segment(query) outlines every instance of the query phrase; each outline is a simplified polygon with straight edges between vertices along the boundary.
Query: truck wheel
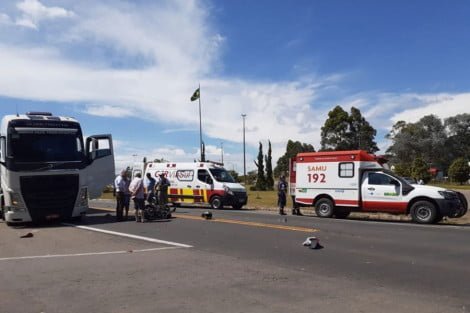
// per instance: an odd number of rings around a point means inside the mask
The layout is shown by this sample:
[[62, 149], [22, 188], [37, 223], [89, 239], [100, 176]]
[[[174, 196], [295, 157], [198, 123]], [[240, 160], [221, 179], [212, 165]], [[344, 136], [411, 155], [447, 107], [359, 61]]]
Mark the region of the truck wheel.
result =
[[223, 205], [221, 197], [217, 196], [213, 196], [210, 202], [210, 204], [212, 209], [222, 209], [223, 207]]
[[336, 218], [340, 219], [344, 219], [348, 217], [350, 215], [351, 211], [348, 209], [337, 209], [334, 215], [335, 215]]
[[334, 213], [334, 205], [332, 201], [330, 199], [326, 198], [322, 198], [317, 201], [315, 205], [315, 211], [317, 216], [320, 217], [332, 217]]
[[438, 217], [438, 212], [435, 206], [432, 202], [424, 200], [422, 201], [418, 201], [414, 203], [410, 210], [411, 216], [414, 222], [422, 224], [428, 224], [435, 223]]

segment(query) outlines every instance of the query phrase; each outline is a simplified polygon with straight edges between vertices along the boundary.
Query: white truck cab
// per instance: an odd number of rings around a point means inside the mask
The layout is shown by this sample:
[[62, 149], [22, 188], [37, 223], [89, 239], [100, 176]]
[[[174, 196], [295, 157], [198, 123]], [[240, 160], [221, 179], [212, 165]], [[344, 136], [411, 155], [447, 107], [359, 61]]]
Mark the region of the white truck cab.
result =
[[97, 135], [88, 137], [84, 143], [80, 124], [74, 118], [54, 116], [47, 112], [29, 112], [24, 115], [8, 115], [3, 117], [0, 127], [0, 215], [9, 225], [17, 223], [30, 222], [39, 222], [52, 219], [64, 219], [79, 217], [85, 213], [88, 208], [88, 198], [94, 198], [99, 197], [104, 187], [113, 181], [115, 172], [112, 139], [111, 135]]
[[383, 160], [364, 151], [341, 151], [302, 153], [291, 159], [290, 166], [290, 191], [298, 205], [314, 206], [317, 215], [321, 217], [329, 217], [346, 218], [352, 211], [367, 212], [385, 212], [393, 214], [410, 214], [413, 220], [418, 223], [434, 223], [439, 221], [445, 216], [454, 218], [463, 216], [467, 212], [468, 204], [464, 195], [458, 192], [437, 187], [418, 185], [410, 185], [406, 180], [383, 167]]

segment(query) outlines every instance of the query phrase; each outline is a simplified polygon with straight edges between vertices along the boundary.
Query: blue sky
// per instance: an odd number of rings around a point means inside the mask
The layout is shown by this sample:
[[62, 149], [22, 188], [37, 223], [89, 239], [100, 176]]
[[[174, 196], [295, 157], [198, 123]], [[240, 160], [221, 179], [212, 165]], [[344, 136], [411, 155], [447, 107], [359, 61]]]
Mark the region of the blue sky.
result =
[[198, 157], [199, 133], [198, 106], [189, 99], [200, 82], [203, 117], [203, 135], [210, 160], [220, 161], [222, 142], [226, 167], [243, 171], [242, 113], [246, 113], [247, 166], [253, 170], [259, 140], [266, 146], [271, 139], [275, 161], [283, 153], [288, 139], [310, 143], [319, 149], [320, 131], [329, 111], [337, 104], [348, 110], [352, 105], [359, 108], [378, 133], [376, 139], [383, 151], [389, 143], [383, 137], [397, 120], [415, 121], [427, 114], [435, 114], [443, 118], [461, 113], [470, 113], [470, 19], [470, 3], [466, 1], [325, 1], [307, 0], [285, 1], [198, 1], [194, 0], [140, 1], [6, 0], [0, 4], [0, 115], [33, 110], [50, 111], [58, 115], [72, 116], [80, 120], [85, 134], [112, 133], [115, 141], [117, 169], [143, 157], [189, 162]]

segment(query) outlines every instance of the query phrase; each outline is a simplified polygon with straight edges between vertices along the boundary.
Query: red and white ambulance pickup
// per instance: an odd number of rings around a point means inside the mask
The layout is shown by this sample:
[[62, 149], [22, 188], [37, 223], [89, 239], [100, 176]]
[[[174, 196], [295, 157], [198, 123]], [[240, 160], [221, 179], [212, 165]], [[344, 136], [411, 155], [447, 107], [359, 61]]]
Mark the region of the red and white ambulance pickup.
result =
[[327, 217], [346, 218], [352, 211], [365, 212], [383, 212], [395, 214], [410, 214], [414, 222], [421, 223], [437, 223], [445, 216], [455, 218], [463, 216], [467, 212], [468, 204], [464, 195], [458, 192], [437, 187], [418, 185], [411, 185], [402, 178], [383, 167], [384, 159], [367, 153], [366, 151], [358, 150], [354, 151], [336, 151], [300, 153], [290, 160], [290, 166], [289, 177], [290, 193], [298, 206], [314, 206], [318, 217]]

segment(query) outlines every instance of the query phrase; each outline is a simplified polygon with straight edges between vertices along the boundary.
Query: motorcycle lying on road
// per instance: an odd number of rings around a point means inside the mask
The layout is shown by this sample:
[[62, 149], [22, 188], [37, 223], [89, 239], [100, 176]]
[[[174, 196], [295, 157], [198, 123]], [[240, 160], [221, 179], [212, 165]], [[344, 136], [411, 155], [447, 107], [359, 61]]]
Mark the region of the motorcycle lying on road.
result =
[[153, 199], [149, 199], [148, 204], [145, 205], [143, 212], [144, 216], [144, 220], [149, 220], [170, 219], [172, 216], [171, 212], [174, 212], [174, 209], [170, 208], [171, 207], [167, 204], [161, 204], [157, 203], [156, 198], [151, 198]]

